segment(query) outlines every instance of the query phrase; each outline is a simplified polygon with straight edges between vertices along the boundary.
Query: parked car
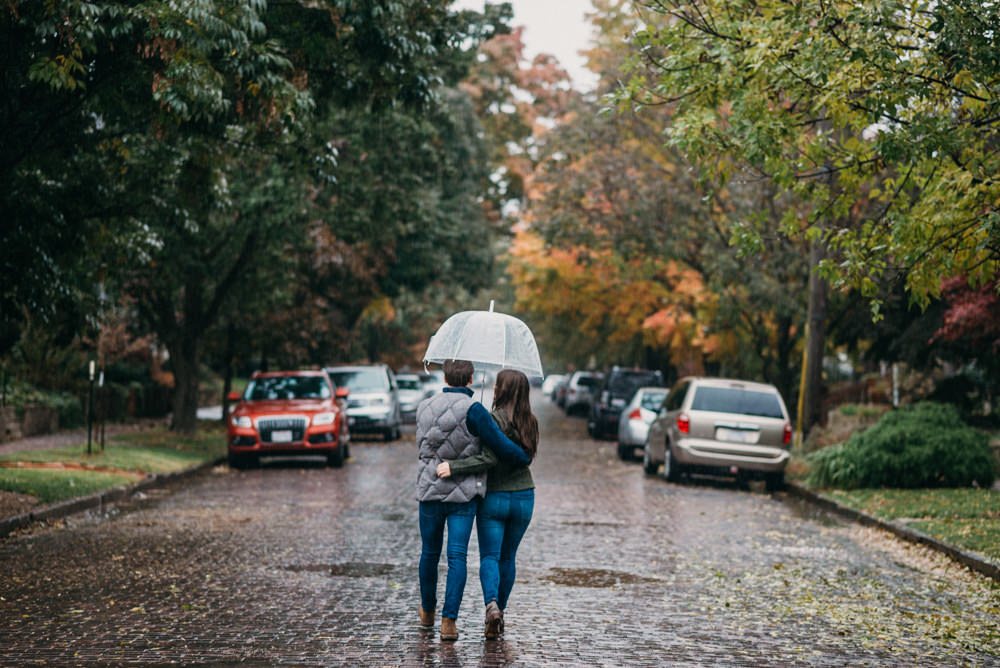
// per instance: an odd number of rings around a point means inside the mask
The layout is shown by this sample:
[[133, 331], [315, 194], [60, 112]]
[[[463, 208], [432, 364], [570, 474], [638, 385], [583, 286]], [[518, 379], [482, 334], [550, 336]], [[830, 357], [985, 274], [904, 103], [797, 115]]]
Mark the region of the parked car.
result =
[[687, 473], [722, 473], [748, 478], [763, 478], [769, 491], [780, 489], [784, 484], [784, 471], [789, 460], [792, 432], [789, 416], [781, 395], [773, 385], [746, 381], [699, 377], [688, 377], [677, 382], [672, 388], [657, 418], [651, 423], [644, 449], [644, 468], [647, 474], [654, 474], [662, 463], [664, 478], [674, 482]]
[[603, 438], [617, 434], [619, 416], [625, 406], [637, 389], [642, 386], [662, 386], [664, 382], [661, 371], [641, 369], [629, 369], [614, 367], [606, 375], [591, 405], [588, 420], [588, 434], [594, 438]]
[[564, 408], [565, 406], [566, 391], [570, 375], [565, 376], [557, 382], [550, 398], [559, 408]]
[[343, 405], [349, 390], [335, 388], [327, 374], [322, 371], [281, 371], [253, 374], [243, 394], [232, 392], [228, 398], [238, 401], [229, 419], [227, 427], [228, 459], [231, 466], [239, 468], [257, 464], [261, 455], [325, 455], [329, 465], [339, 467], [349, 455], [349, 429]]
[[443, 389], [446, 385], [443, 371], [438, 369], [417, 373], [429, 394], [435, 394]]
[[549, 374], [543, 381], [541, 388], [543, 395], [552, 398], [557, 386], [566, 377], [561, 374]]
[[563, 407], [567, 415], [575, 414], [588, 415], [594, 398], [594, 393], [603, 380], [602, 374], [588, 371], [577, 371], [572, 374], [567, 382], [563, 403]]
[[330, 376], [335, 386], [348, 388], [350, 395], [347, 401], [348, 423], [352, 433], [369, 433], [381, 434], [386, 441], [398, 439], [400, 435], [401, 415], [397, 384], [393, 372], [384, 364], [374, 365], [351, 365], [327, 367], [326, 371]]
[[618, 420], [617, 435], [617, 447], [619, 459], [625, 460], [641, 457], [648, 434], [649, 426], [658, 414], [669, 392], [668, 388], [660, 386], [640, 387], [633, 393], [632, 397], [622, 410]]
[[397, 374], [396, 381], [398, 390], [401, 420], [405, 423], [415, 423], [417, 406], [425, 398], [434, 393], [434, 389], [427, 386], [417, 374]]

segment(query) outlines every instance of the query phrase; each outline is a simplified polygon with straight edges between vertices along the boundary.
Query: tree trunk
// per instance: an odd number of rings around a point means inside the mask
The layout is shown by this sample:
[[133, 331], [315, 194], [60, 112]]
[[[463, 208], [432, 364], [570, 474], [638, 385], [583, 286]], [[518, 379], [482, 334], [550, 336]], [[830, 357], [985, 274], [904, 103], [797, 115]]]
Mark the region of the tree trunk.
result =
[[173, 395], [173, 416], [171, 430], [184, 434], [192, 435], [196, 433], [197, 425], [197, 411], [199, 407], [199, 375], [201, 340], [201, 334], [189, 331], [185, 331], [173, 347], [168, 343], [175, 383]]
[[236, 333], [234, 324], [231, 321], [227, 324], [226, 333], [227, 338], [225, 352], [223, 386], [221, 401], [222, 409], [222, 424], [225, 425], [228, 423], [230, 408], [228, 396], [232, 388], [233, 366], [233, 361], [235, 354], [235, 341]]
[[806, 373], [804, 392], [802, 434], [807, 435], [811, 427], [822, 422], [823, 378], [823, 358], [825, 350], [825, 339], [828, 284], [826, 280], [817, 273], [819, 262], [825, 257], [826, 251], [822, 241], [813, 241], [810, 248], [810, 268], [808, 314], [808, 327]]

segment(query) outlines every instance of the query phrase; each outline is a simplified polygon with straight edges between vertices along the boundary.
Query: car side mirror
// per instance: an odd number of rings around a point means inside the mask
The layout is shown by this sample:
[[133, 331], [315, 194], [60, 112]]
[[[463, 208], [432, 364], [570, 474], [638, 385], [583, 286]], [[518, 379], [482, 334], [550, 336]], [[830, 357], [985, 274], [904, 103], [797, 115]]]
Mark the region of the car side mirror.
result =
[[334, 396], [339, 399], [346, 399], [349, 394], [348, 388], [344, 387], [338, 387], [335, 391]]
[[228, 401], [238, 402], [241, 397], [240, 393], [236, 391], [230, 391], [226, 396]]

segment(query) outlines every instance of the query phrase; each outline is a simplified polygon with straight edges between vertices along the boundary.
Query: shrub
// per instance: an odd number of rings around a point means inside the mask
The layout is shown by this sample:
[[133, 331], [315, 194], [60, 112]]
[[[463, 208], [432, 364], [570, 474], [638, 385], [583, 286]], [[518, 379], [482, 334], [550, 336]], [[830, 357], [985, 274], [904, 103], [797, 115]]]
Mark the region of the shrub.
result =
[[6, 402], [17, 409], [19, 416], [22, 415], [23, 407], [30, 404], [39, 404], [55, 408], [58, 412], [60, 428], [71, 428], [79, 426], [85, 423], [85, 409], [79, 398], [71, 393], [42, 390], [25, 382], [14, 380], [7, 386]]
[[991, 486], [995, 475], [993, 458], [985, 435], [968, 426], [953, 406], [931, 402], [924, 402], [887, 412], [879, 422], [863, 432], [853, 434], [845, 443], [825, 448], [808, 456], [810, 470], [807, 483], [815, 487], [863, 488], [886, 487], [903, 488]]

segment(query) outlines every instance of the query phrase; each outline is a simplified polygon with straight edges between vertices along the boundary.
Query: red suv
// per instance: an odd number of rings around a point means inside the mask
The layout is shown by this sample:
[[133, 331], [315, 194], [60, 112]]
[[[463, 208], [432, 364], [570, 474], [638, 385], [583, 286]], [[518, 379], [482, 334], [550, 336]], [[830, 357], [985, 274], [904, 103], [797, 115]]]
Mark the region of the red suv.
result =
[[349, 434], [342, 401], [348, 394], [346, 388], [335, 389], [326, 371], [280, 371], [254, 374], [242, 396], [233, 392], [229, 398], [238, 402], [227, 424], [228, 440], [228, 458], [230, 465], [239, 468], [255, 464], [261, 455], [326, 455], [329, 466], [340, 467], [348, 454]]

